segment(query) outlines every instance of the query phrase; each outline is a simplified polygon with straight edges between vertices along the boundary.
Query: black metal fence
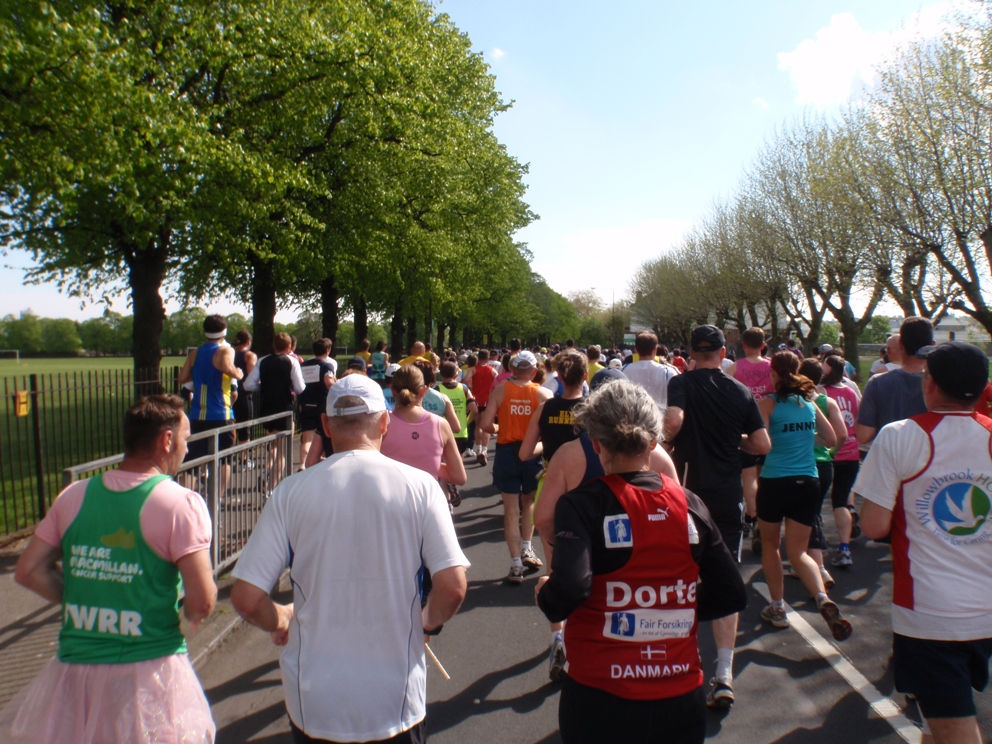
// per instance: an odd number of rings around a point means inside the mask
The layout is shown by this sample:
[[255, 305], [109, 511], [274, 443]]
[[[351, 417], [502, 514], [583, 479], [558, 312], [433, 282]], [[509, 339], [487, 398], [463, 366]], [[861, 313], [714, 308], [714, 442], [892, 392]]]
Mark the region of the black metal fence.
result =
[[33, 525], [43, 517], [62, 486], [62, 471], [67, 467], [119, 453], [122, 449], [122, 422], [124, 413], [140, 396], [163, 391], [173, 393], [178, 391], [178, 367], [162, 367], [157, 373], [136, 375], [130, 370], [81, 371], [27, 375], [2, 378], [3, 403], [0, 407], [0, 536], [8, 535]]

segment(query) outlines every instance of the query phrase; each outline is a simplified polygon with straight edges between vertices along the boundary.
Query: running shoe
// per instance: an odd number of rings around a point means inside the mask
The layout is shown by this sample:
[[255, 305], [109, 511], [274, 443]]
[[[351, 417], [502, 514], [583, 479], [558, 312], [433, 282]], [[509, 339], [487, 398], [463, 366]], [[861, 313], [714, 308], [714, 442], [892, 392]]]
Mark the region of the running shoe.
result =
[[768, 605], [761, 611], [760, 615], [761, 619], [772, 624], [773, 627], [781, 629], [790, 627], [790, 622], [784, 607], [778, 608], [772, 605]]
[[752, 553], [760, 557], [762, 553], [760, 531], [759, 527], [755, 525], [752, 536], [751, 547]]
[[511, 566], [510, 570], [505, 580], [508, 584], [522, 584], [524, 577], [524, 570], [522, 566]]
[[838, 551], [837, 556], [830, 562], [835, 567], [843, 567], [845, 568], [853, 566], [853, 560], [850, 551]]
[[484, 466], [487, 464], [487, 450], [480, 450], [476, 458], [479, 465]]
[[551, 646], [549, 656], [549, 679], [556, 683], [561, 681], [564, 674], [566, 658], [563, 640], [561, 636], [557, 635]]
[[798, 573], [791, 564], [783, 564], [783, 573], [785, 577], [799, 579], [800, 577]]
[[819, 566], [822, 581], [826, 590], [828, 590], [834, 587], [836, 583], [834, 579], [825, 567], [826, 566]]
[[456, 485], [452, 483], [447, 483], [448, 496], [448, 500], [451, 507], [456, 507], [460, 506], [462, 499]]
[[476, 453], [473, 448], [469, 448], [464, 452], [462, 454], [463, 459], [467, 457], [467, 458], [471, 459], [476, 457]]
[[854, 508], [849, 506], [848, 508], [851, 512], [852, 522], [851, 538], [853, 539], [858, 537], [863, 533], [859, 525], [860, 515]]
[[731, 684], [713, 679], [711, 685], [706, 697], [706, 703], [707, 707], [717, 709], [729, 709], [735, 701], [733, 689]]
[[538, 557], [532, 547], [526, 549], [522, 550], [521, 559], [524, 566], [532, 568], [539, 568], [543, 566], [543, 562]]
[[852, 626], [850, 622], [843, 618], [837, 604], [828, 599], [821, 604], [819, 608], [820, 614], [827, 622], [833, 637], [836, 641], [843, 641], [850, 637], [852, 633]]

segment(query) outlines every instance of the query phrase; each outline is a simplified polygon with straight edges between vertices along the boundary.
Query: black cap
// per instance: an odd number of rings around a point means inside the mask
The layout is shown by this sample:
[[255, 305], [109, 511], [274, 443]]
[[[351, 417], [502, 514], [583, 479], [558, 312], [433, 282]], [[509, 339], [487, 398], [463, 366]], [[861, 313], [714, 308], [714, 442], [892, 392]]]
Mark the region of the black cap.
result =
[[366, 364], [364, 359], [358, 356], [354, 356], [349, 359], [345, 368], [358, 371], [366, 371]]
[[594, 391], [604, 384], [614, 380], [626, 379], [626, 376], [619, 370], [614, 368], [606, 367], [595, 374], [590, 381], [590, 390]]
[[916, 358], [926, 359], [928, 372], [940, 389], [950, 397], [962, 400], [976, 400], [989, 382], [989, 359], [977, 346], [958, 341], [949, 341], [940, 344], [922, 347], [915, 354]]
[[718, 350], [724, 347], [725, 341], [723, 332], [715, 326], [708, 324], [699, 326], [692, 331], [691, 338], [691, 350], [696, 351], [708, 352]]

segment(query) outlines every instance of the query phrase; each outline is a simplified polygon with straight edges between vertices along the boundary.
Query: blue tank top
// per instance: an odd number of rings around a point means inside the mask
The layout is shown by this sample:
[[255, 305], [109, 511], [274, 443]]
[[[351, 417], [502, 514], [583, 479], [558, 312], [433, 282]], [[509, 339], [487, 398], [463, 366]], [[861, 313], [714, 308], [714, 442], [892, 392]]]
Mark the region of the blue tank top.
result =
[[370, 357], [371, 369], [368, 374], [369, 377], [376, 380], [385, 380], [386, 360], [386, 354], [383, 352], [373, 352]]
[[231, 378], [214, 367], [213, 362], [214, 356], [221, 344], [215, 342], [208, 342], [198, 348], [197, 355], [192, 368], [193, 394], [190, 409], [190, 419], [206, 421], [227, 421], [233, 418], [231, 406]]
[[814, 403], [796, 395], [791, 395], [782, 402], [775, 396], [776, 403], [769, 420], [769, 430], [772, 446], [761, 471], [761, 478], [778, 478], [792, 476], [804, 476], [817, 477], [818, 473], [814, 453], [814, 442], [816, 434], [816, 416]]
[[594, 450], [592, 443], [584, 429], [579, 436], [579, 440], [582, 445], [586, 460], [586, 468], [583, 476], [582, 485], [594, 479], [606, 475], [599, 457]]

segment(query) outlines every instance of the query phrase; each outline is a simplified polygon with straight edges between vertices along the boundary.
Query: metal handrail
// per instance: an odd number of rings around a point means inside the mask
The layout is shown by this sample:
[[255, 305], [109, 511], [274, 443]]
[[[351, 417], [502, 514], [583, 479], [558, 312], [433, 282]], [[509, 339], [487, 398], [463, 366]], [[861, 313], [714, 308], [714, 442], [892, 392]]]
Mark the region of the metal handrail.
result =
[[[207, 440], [208, 454], [182, 463], [176, 474], [177, 479], [187, 473], [200, 480], [201, 487], [189, 489], [199, 492], [206, 502], [212, 525], [211, 561], [215, 578], [237, 560], [260, 512], [268, 498], [267, 487], [262, 489], [264, 498], [260, 497], [258, 489], [254, 489], [240, 497], [234, 497], [222, 531], [221, 507], [224, 499], [232, 497], [229, 493], [220, 494], [220, 468], [232, 469], [235, 464], [246, 464], [251, 454], [269, 459], [271, 449], [278, 446], [280, 441], [286, 441], [285, 471], [275, 474], [272, 486], [292, 474], [295, 468], [292, 442], [295, 431], [291, 411], [226, 425], [192, 435], [188, 442]], [[285, 419], [289, 420], [289, 429], [275, 432], [219, 451], [219, 436], [225, 433]], [[122, 462], [125, 455], [118, 454], [63, 469], [63, 488], [80, 479], [105, 471]], [[232, 523], [238, 523], [241, 534], [236, 538], [242, 542], [233, 550], [221, 550], [222, 540], [227, 539], [236, 542], [234, 535], [230, 533]], [[255, 487], [262, 478], [268, 484], [270, 475], [267, 467], [263, 474], [255, 476]], [[227, 476], [227, 490], [232, 490], [231, 476]]]

